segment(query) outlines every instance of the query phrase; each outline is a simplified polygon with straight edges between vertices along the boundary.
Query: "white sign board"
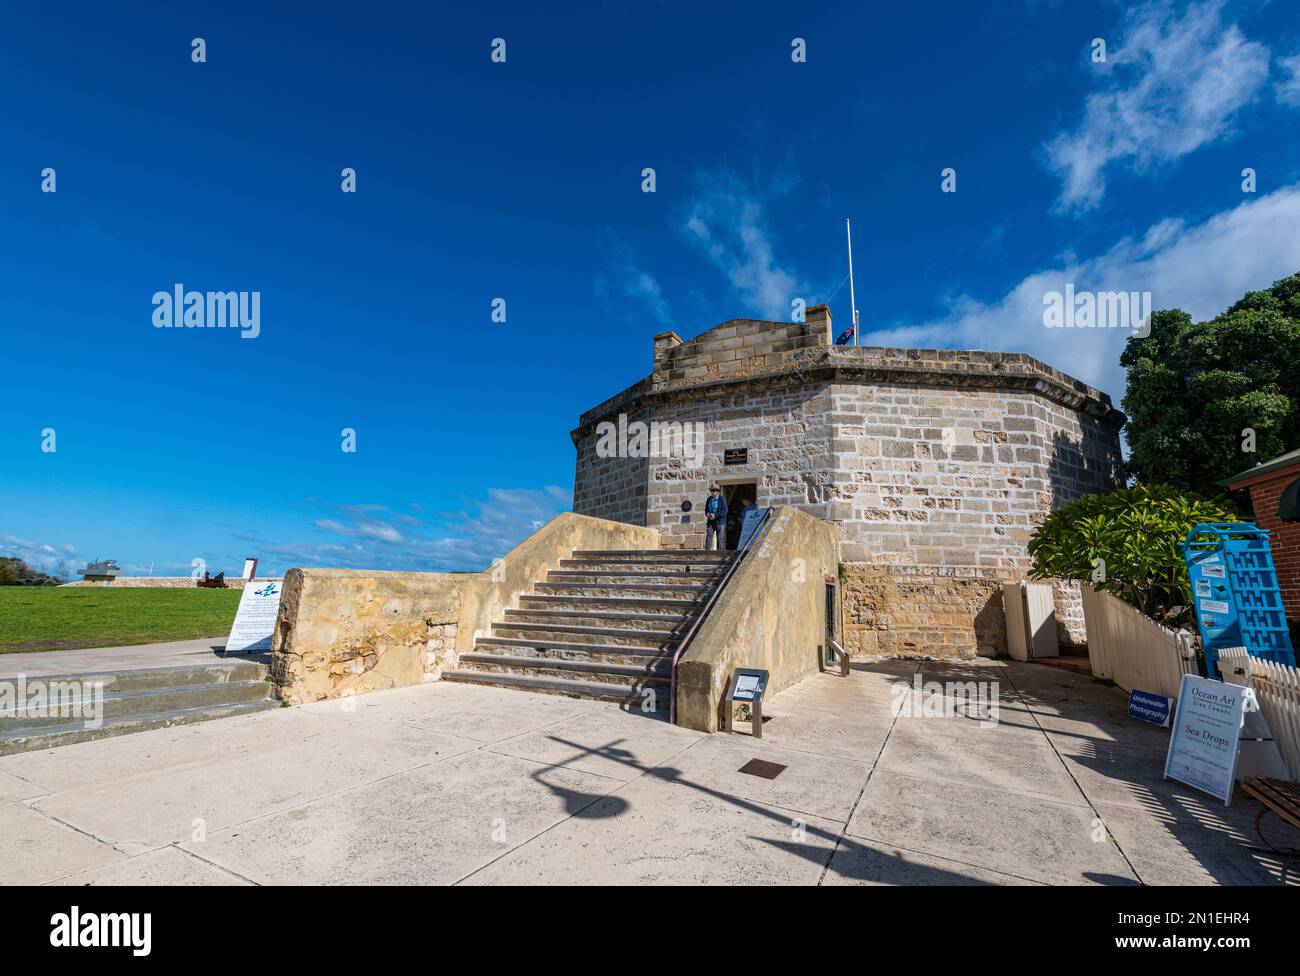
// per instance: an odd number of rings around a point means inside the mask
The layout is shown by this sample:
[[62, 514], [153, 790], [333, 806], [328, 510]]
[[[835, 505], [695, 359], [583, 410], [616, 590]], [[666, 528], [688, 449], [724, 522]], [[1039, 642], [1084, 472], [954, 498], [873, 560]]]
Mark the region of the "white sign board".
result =
[[1191, 675], [1184, 675], [1180, 687], [1163, 777], [1180, 781], [1222, 799], [1226, 805], [1230, 802], [1234, 784], [1240, 734], [1244, 719], [1246, 689], [1236, 685]]
[[235, 620], [225, 648], [226, 653], [270, 650], [272, 638], [280, 602], [282, 587], [281, 579], [251, 583], [244, 587]]

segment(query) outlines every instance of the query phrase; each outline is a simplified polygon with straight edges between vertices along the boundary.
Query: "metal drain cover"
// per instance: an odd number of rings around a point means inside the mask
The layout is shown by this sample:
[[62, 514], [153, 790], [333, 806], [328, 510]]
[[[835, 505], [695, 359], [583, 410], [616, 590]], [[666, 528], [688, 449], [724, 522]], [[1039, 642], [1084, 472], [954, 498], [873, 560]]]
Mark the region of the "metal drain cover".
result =
[[763, 760], [757, 759], [752, 759], [739, 769], [739, 772], [771, 780], [775, 778], [788, 767], [781, 764]]

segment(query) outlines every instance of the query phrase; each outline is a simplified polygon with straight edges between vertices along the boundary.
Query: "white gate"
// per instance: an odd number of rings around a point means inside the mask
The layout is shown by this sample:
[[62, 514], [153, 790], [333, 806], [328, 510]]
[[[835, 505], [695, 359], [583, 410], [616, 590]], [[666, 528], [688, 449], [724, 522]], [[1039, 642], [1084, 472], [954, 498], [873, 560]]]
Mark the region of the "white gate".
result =
[[1300, 669], [1249, 656], [1245, 648], [1231, 648], [1220, 651], [1220, 666], [1226, 680], [1237, 668], [1243, 671], [1259, 702], [1261, 711], [1268, 724], [1293, 781], [1300, 781]]

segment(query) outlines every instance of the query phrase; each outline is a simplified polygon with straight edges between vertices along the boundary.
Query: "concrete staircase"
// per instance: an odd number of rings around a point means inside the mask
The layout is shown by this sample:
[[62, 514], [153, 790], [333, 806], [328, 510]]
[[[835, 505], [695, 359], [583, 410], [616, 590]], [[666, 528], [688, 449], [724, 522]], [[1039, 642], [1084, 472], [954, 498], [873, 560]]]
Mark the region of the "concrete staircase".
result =
[[444, 680], [517, 688], [531, 691], [622, 702], [640, 708], [648, 699], [656, 710], [668, 709], [673, 654], [733, 559], [733, 553], [692, 550], [639, 550], [635, 551], [576, 551], [520, 599], [518, 608], [508, 608], [486, 637], [478, 637], [472, 652], [460, 655], [458, 668], [443, 675]]
[[[266, 664], [257, 659], [233, 658], [208, 664], [152, 669], [130, 669], [87, 673], [27, 676], [24, 683], [29, 693], [38, 681], [48, 688], [56, 682], [88, 697], [63, 697], [64, 703], [81, 710], [35, 716], [0, 713], [0, 756], [158, 728], [243, 714], [280, 707], [280, 702], [272, 697]], [[85, 720], [92, 712], [95, 684], [102, 686], [102, 723], [97, 726]], [[16, 678], [3, 678], [4, 684], [17, 688]]]

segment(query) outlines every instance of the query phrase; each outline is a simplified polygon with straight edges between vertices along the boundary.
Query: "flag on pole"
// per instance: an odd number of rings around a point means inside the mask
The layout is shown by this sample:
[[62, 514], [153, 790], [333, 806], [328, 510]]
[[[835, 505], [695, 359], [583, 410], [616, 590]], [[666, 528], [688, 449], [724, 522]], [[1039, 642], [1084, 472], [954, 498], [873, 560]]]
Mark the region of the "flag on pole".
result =
[[835, 345], [848, 345], [854, 343], [854, 327], [850, 326], [835, 339]]

